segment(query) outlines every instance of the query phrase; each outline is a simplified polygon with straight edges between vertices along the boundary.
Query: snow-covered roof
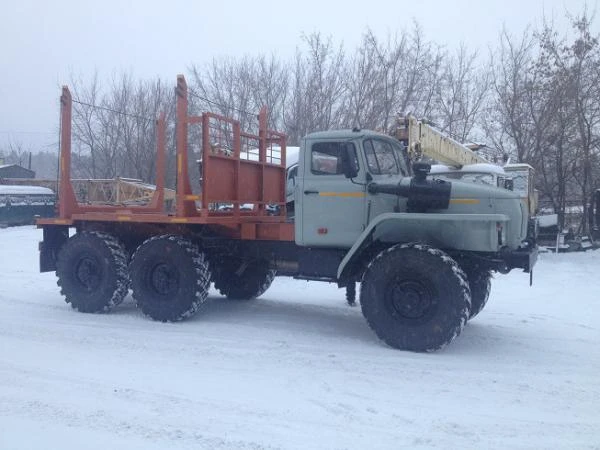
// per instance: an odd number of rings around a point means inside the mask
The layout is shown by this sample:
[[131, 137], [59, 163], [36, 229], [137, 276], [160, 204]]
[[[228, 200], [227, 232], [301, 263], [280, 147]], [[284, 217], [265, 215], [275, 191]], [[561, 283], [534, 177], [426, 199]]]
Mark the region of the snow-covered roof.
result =
[[525, 163], [508, 163], [510, 164], [505, 164], [504, 167], [506, 171], [510, 171], [528, 169], [532, 169], [534, 168], [530, 165]]
[[32, 170], [14, 163], [12, 164], [0, 164], [0, 169], [11, 167], [18, 167], [18, 168], [26, 170], [32, 172]]
[[505, 174], [504, 169], [500, 166], [494, 164], [486, 163], [479, 163], [475, 164], [464, 165], [461, 169], [461, 171], [466, 172], [476, 172], [495, 173], [501, 175]]
[[558, 215], [556, 214], [547, 214], [549, 215], [545, 215], [537, 216], [538, 225], [541, 227], [548, 227], [553, 226], [558, 224]]
[[463, 165], [460, 169], [455, 168], [440, 164], [436, 164], [432, 165], [430, 173], [434, 174], [452, 172], [464, 172], [491, 173], [500, 175], [504, 175], [505, 173], [504, 169], [500, 166], [494, 164], [484, 163], [478, 163], [474, 164]]
[[35, 186], [9, 185], [0, 185], [0, 195], [54, 195], [54, 192], [50, 189], [45, 187]]

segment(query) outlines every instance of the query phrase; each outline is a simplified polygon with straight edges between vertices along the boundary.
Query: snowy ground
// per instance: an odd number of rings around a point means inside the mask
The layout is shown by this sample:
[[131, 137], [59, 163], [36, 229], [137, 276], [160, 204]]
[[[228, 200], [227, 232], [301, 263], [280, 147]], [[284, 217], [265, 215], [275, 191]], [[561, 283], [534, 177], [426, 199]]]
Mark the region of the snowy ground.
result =
[[358, 308], [346, 307], [342, 294], [333, 285], [278, 279], [262, 299], [247, 303], [227, 302], [213, 293], [205, 312], [186, 322], [174, 324], [153, 323], [136, 310], [130, 297], [112, 313], [89, 315], [74, 312], [60, 297], [53, 273], [37, 274], [37, 243], [42, 233], [31, 226], [0, 230], [1, 271], [0, 296], [0, 449], [59, 449], [340, 448], [499, 448], [600, 448], [600, 251], [575, 254], [542, 254], [530, 289], [527, 274], [515, 272], [495, 279], [489, 305], [448, 348], [430, 355], [396, 351], [381, 344], [365, 323]]

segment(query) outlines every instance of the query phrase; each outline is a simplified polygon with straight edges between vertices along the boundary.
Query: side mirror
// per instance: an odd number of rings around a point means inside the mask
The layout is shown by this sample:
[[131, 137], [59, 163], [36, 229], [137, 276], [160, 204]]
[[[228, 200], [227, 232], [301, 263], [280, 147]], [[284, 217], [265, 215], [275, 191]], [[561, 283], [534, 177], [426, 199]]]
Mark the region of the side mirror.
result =
[[355, 178], [358, 174], [359, 169], [356, 158], [355, 152], [353, 146], [349, 145], [344, 145], [341, 149], [340, 157], [341, 159], [341, 166], [342, 172], [346, 178]]
[[508, 190], [513, 191], [514, 189], [514, 184], [513, 179], [509, 178], [508, 178], [504, 180], [504, 188]]

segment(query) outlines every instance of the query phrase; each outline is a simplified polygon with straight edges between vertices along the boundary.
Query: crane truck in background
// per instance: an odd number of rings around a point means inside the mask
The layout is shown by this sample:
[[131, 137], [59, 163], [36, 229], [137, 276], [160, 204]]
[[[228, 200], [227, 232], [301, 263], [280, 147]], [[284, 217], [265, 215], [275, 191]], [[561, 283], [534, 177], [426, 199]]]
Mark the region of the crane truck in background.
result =
[[[417, 161], [411, 174], [402, 144], [391, 136], [360, 129], [314, 132], [302, 138], [293, 192], [295, 215], [291, 221], [286, 213], [286, 135], [267, 129], [266, 110], [260, 112], [258, 134], [243, 132], [237, 120], [210, 113], [189, 116], [186, 79], [180, 75], [177, 80], [176, 137], [177, 177], [175, 210], [164, 209], [165, 149], [165, 115], [157, 120], [157, 189], [147, 206], [89, 205], [76, 198], [70, 182], [71, 94], [64, 86], [61, 98], [61, 156], [58, 218], [38, 220], [44, 238], [40, 245], [40, 271], [56, 271], [61, 292], [74, 309], [84, 312], [107, 311], [121, 303], [131, 288], [133, 299], [144, 314], [157, 321], [179, 321], [197, 313], [206, 301], [210, 282], [228, 299], [249, 300], [265, 293], [276, 275], [335, 283], [342, 288], [360, 282], [360, 305], [368, 324], [382, 341], [395, 348], [413, 351], [434, 351], [456, 339], [468, 320], [481, 311], [488, 296], [491, 271], [506, 273], [516, 268], [531, 272], [538, 256], [527, 210], [517, 193], [500, 187], [429, 177], [430, 165]], [[194, 193], [188, 172], [188, 127], [200, 125], [202, 133], [202, 192]], [[248, 146], [258, 147], [258, 160], [244, 159]], [[279, 147], [281, 156], [277, 161], [267, 158], [268, 148]], [[215, 132], [227, 152], [213, 150]], [[213, 206], [226, 203], [234, 206], [224, 211]], [[278, 205], [276, 215], [268, 209]]]

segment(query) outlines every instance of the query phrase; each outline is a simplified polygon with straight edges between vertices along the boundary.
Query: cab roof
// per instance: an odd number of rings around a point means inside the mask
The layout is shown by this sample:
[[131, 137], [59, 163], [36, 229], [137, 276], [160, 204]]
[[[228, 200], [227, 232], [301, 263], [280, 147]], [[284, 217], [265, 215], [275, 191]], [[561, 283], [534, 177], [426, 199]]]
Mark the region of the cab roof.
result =
[[304, 137], [307, 139], [350, 139], [368, 136], [379, 137], [384, 137], [390, 139], [388, 135], [370, 130], [362, 130], [343, 129], [339, 130], [331, 130], [315, 132], [309, 134]]

